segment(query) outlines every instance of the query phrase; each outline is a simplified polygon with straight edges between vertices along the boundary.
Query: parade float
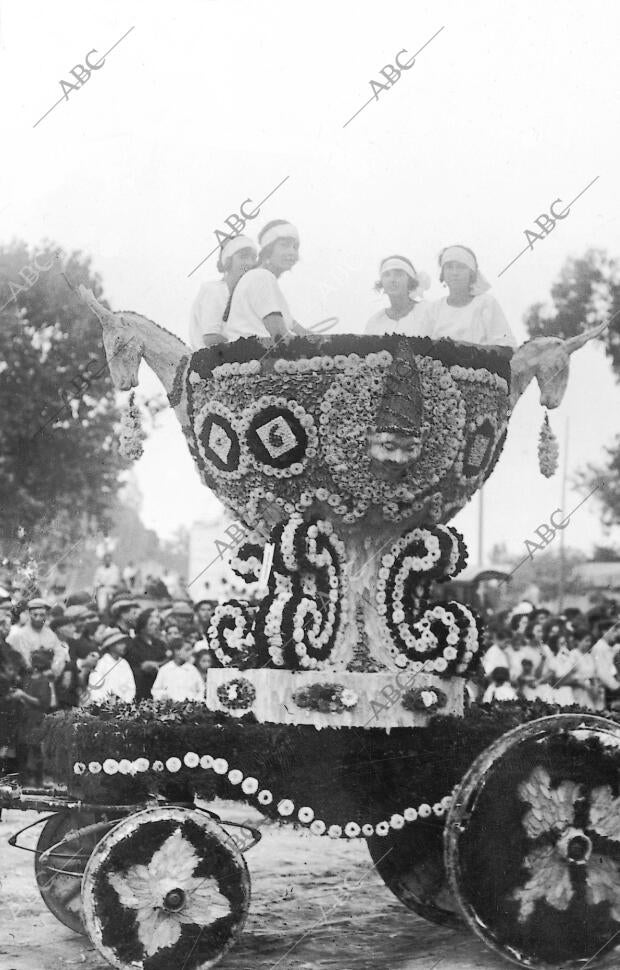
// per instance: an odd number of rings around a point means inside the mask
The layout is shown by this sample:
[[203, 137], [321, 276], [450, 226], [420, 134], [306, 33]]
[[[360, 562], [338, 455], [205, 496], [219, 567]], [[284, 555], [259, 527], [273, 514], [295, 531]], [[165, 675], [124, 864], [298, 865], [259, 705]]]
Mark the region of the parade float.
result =
[[[119, 970], [199, 970], [219, 960], [242, 930], [249, 906], [250, 882], [244, 854], [261, 833], [219, 818], [208, 806], [215, 797], [245, 802], [274, 820], [299, 826], [317, 837], [365, 839], [379, 875], [405, 906], [428, 919], [456, 927], [465, 924], [503, 957], [525, 967], [585, 966], [614, 946], [620, 934], [620, 728], [614, 719], [577, 711], [561, 714], [539, 702], [468, 706], [464, 683], [481, 650], [481, 622], [465, 604], [433, 602], [431, 584], [454, 578], [467, 562], [464, 538], [448, 523], [489, 477], [500, 455], [514, 404], [536, 378], [543, 407], [557, 408], [567, 385], [570, 355], [604, 328], [566, 340], [538, 337], [515, 351], [402, 336], [321, 335], [282, 341], [244, 339], [192, 353], [178, 338], [134, 312], [110, 312], [82, 288], [82, 295], [101, 321], [111, 376], [120, 391], [135, 388], [142, 358], [161, 379], [204, 482], [244, 527], [232, 566], [247, 582], [266, 581], [263, 599], [220, 603], [208, 633], [219, 666], [209, 671], [206, 704], [103, 705], [54, 716], [46, 724], [45, 757], [59, 791], [43, 792], [4, 785], [4, 805], [51, 810], [34, 853], [37, 880], [44, 901], [61, 922], [88, 935], [101, 954]], [[552, 445], [541, 454], [541, 468], [553, 465]], [[132, 449], [131, 421], [124, 429], [126, 447]]]

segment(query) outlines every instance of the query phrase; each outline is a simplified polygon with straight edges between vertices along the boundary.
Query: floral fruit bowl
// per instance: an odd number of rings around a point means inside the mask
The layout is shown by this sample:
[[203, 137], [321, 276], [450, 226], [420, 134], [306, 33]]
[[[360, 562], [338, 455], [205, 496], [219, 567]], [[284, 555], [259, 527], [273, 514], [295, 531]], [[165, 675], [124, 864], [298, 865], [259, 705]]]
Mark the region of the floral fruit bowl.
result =
[[316, 513], [346, 527], [384, 521], [408, 525], [449, 521], [467, 502], [491, 472], [503, 446], [510, 409], [510, 351], [420, 338], [395, 336], [371, 337], [344, 335], [313, 339], [299, 338], [267, 348], [258, 339], [243, 339], [193, 354], [186, 376], [190, 447], [206, 484], [244, 521], [258, 529], [295, 513]]

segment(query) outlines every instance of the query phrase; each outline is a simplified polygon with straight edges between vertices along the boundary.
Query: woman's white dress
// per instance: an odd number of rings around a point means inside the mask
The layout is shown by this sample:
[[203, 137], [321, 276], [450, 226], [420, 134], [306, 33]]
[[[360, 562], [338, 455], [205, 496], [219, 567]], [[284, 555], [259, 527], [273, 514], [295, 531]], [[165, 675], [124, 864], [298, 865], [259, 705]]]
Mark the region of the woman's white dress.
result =
[[369, 319], [364, 330], [364, 335], [378, 336], [386, 334], [400, 334], [410, 336], [422, 336], [420, 329], [425, 316], [426, 303], [422, 302], [415, 304], [408, 314], [397, 320], [391, 319], [387, 314], [387, 308], [383, 308]]
[[221, 333], [223, 328], [223, 315], [227, 305], [230, 293], [226, 282], [221, 279], [203, 283], [192, 306], [190, 321], [190, 344], [193, 350], [201, 349], [204, 345], [203, 336], [209, 333]]
[[99, 660], [89, 677], [86, 703], [101, 702], [116, 698], [128, 703], [135, 701], [136, 688], [133, 673], [129, 664], [124, 658], [115, 658], [106, 652]]
[[422, 335], [435, 340], [446, 338], [456, 341], [484, 345], [494, 345], [516, 347], [516, 342], [506, 318], [498, 302], [488, 291], [472, 298], [471, 302], [465, 306], [457, 307], [449, 305], [446, 297], [427, 304], [422, 325]]

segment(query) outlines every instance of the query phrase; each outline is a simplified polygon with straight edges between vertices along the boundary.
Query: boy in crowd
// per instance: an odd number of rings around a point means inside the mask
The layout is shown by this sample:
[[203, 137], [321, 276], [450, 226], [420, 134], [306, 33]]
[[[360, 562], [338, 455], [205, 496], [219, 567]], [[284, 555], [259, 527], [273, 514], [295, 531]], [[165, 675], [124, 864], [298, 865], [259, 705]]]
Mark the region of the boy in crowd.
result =
[[181, 639], [168, 643], [173, 652], [173, 659], [160, 667], [151, 691], [153, 699], [178, 701], [191, 700], [200, 701], [204, 699], [204, 686], [203, 679], [196, 667], [190, 660], [192, 652], [192, 646], [190, 642]]

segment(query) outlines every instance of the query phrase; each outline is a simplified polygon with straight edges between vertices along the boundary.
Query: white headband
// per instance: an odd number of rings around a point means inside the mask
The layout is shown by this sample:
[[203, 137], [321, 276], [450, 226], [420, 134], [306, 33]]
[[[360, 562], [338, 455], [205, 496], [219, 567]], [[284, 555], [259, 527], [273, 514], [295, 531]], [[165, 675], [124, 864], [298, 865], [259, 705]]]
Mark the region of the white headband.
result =
[[447, 247], [442, 253], [440, 259], [440, 264], [442, 271], [446, 262], [453, 261], [459, 262], [465, 265], [475, 274], [475, 278], [470, 288], [472, 295], [479, 295], [489, 289], [490, 285], [478, 268], [476, 260], [472, 253], [463, 247], [457, 245]]
[[408, 260], [398, 257], [389, 257], [381, 262], [380, 267], [380, 273], [382, 273], [394, 269], [402, 270], [413, 279], [416, 281], [418, 280], [418, 275], [414, 267]]
[[417, 293], [422, 293], [430, 287], [430, 279], [427, 273], [416, 271], [412, 263], [405, 259], [400, 257], [388, 257], [380, 263], [380, 274], [389, 270], [396, 269], [404, 271], [417, 284], [416, 289]]
[[279, 238], [292, 238], [299, 241], [299, 233], [295, 226], [289, 223], [284, 223], [272, 227], [262, 234], [259, 238], [261, 250]]
[[227, 240], [223, 245], [220, 252], [220, 260], [223, 262], [231, 257], [236, 253], [243, 249], [250, 248], [256, 252], [258, 251], [256, 245], [248, 236], [240, 235]]

